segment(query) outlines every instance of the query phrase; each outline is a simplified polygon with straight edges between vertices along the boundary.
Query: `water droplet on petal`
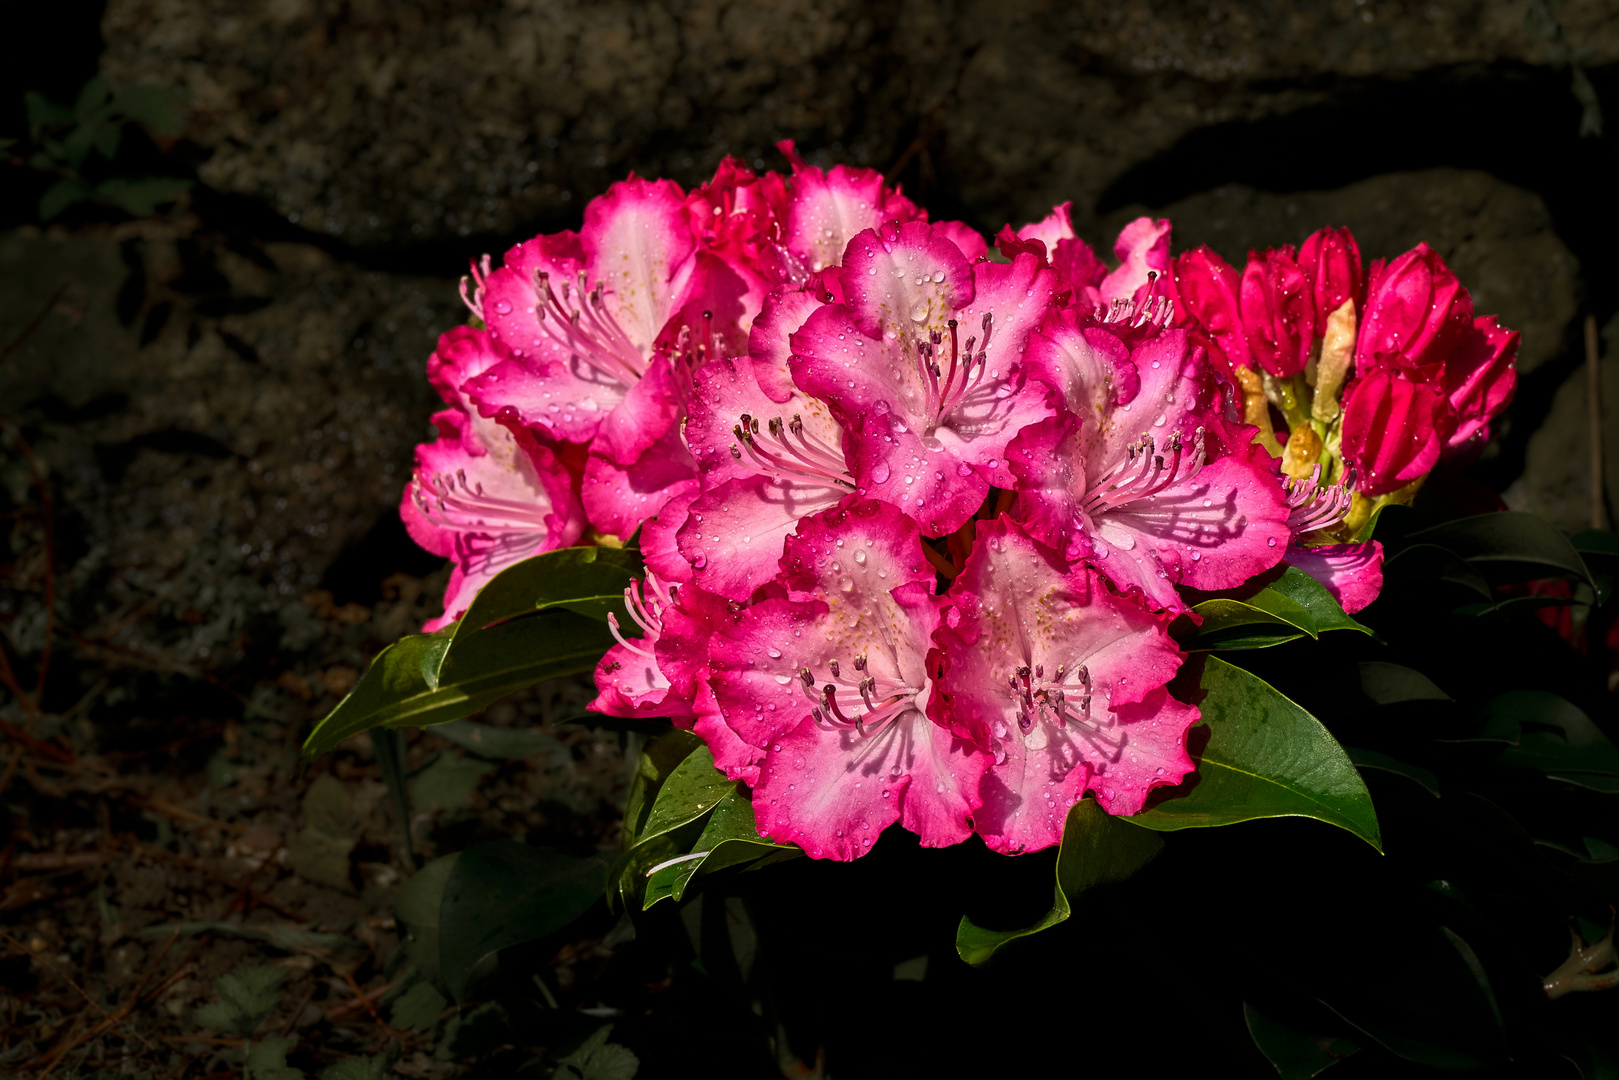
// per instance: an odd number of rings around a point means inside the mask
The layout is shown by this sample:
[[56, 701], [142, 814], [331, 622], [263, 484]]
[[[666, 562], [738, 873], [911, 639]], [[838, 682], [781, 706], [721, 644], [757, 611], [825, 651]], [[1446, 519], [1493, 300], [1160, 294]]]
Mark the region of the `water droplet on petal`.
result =
[[889, 465], [885, 462], [878, 462], [874, 467], [871, 474], [873, 482], [880, 484], [886, 482], [891, 474]]

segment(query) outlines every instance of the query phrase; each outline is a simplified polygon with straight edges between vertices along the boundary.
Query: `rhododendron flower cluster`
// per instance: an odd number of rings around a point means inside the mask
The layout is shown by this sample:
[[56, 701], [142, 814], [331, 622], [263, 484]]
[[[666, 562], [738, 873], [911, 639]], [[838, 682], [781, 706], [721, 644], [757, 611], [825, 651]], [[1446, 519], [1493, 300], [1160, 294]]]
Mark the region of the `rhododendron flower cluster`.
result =
[[1241, 274], [1206, 248], [1171, 258], [1169, 222], [1142, 218], [1120, 232], [1111, 269], [1072, 229], [1068, 206], [994, 238], [929, 216], [868, 169], [811, 167], [783, 143], [792, 173], [757, 173], [730, 159], [697, 191], [631, 177], [588, 205], [581, 232], [540, 236], [476, 267], [463, 292], [477, 322], [443, 337], [428, 372], [449, 407], [434, 418], [440, 438], [422, 447], [401, 510], [416, 540], [456, 563], [439, 626], [460, 616], [481, 584], [523, 557], [582, 541], [638, 545], [647, 570], [611, 623], [619, 642], [597, 665], [598, 712], [667, 719], [700, 735], [725, 774], [749, 786], [759, 833], [820, 858], [856, 858], [896, 821], [931, 847], [979, 836], [994, 850], [1016, 854], [1057, 844], [1068, 809], [1087, 794], [1116, 816], [1140, 812], [1153, 789], [1179, 784], [1195, 767], [1185, 744], [1200, 712], [1170, 689], [1185, 656], [1168, 629], [1204, 593], [1237, 588], [1290, 564], [1316, 577], [1352, 612], [1377, 596], [1382, 549], [1353, 533], [1379, 502], [1405, 500], [1440, 457], [1477, 446], [1512, 392], [1516, 335], [1481, 317], [1442, 260], [1425, 246], [1365, 272], [1349, 232], [1327, 228], [1293, 247], [1253, 254]]

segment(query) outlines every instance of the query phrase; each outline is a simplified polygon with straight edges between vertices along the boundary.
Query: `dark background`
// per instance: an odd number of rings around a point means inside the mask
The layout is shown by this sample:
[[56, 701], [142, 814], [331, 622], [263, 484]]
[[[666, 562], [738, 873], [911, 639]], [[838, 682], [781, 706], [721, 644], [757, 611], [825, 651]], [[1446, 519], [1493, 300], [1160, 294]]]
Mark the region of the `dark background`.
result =
[[[578, 222], [584, 202], [630, 171], [698, 184], [725, 153], [783, 169], [774, 141], [792, 137], [809, 160], [882, 169], [931, 212], [991, 232], [1072, 199], [1076, 228], [1104, 253], [1119, 225], [1143, 211], [1173, 218], [1177, 251], [1206, 242], [1239, 265], [1248, 248], [1298, 242], [1321, 224], [1350, 225], [1369, 260], [1428, 241], [1448, 259], [1484, 311], [1523, 332], [1519, 393], [1473, 479], [1570, 530], [1591, 522], [1583, 319], [1595, 315], [1609, 353], [1619, 332], [1615, 128], [1619, 128], [1619, 4], [1597, 0], [1131, 3], [785, 1], [773, 4], [266, 0], [77, 0], [40, 6], [0, 67], [0, 137], [24, 137], [23, 91], [67, 102], [98, 71], [116, 88], [155, 83], [187, 93], [184, 132], [177, 140], [130, 136], [117, 168], [196, 180], [180, 203], [143, 220], [86, 204], [42, 228], [34, 206], [50, 180], [17, 158], [0, 170], [0, 478], [13, 547], [0, 558], [0, 626], [25, 686], [46, 666], [37, 711], [7, 699], [0, 716], [107, 765], [113, 788], [22, 766], [6, 795], [17, 851], [103, 850], [109, 876], [68, 876], [0, 902], [17, 934], [118, 981], [139, 976], [142, 945], [122, 969], [73, 936], [93, 889], [150, 886], [115, 929], [177, 917], [204, 902], [205, 885], [110, 851], [111, 838], [177, 831], [196, 854], [283, 851], [312, 826], [290, 761], [308, 722], [330, 708], [378, 646], [432, 615], [443, 572], [407, 539], [393, 511], [434, 402], [422, 370], [437, 335], [465, 318], [453, 285], [469, 259]], [[427, 853], [523, 826], [533, 838], [588, 848], [611, 832], [622, 773], [585, 764], [617, 743], [575, 734], [571, 764], [454, 796], [417, 836]], [[354, 788], [351, 879], [311, 883], [303, 862], [257, 886], [327, 927], [356, 927], [389, 911], [389, 828], [364, 746], [319, 765]], [[150, 806], [154, 791], [234, 828], [196, 830]], [[1019, 1001], [967, 1003], [1016, 1035]], [[1607, 420], [1609, 492], [1619, 489], [1619, 425]], [[550, 697], [492, 720], [554, 719]], [[1164, 945], [1165, 971], [1199, 962], [1196, 947]], [[1176, 929], [1140, 916], [1129, 931], [1174, 943]], [[427, 769], [445, 745], [416, 736], [412, 764]], [[39, 614], [48, 577], [64, 611], [53, 628]], [[180, 1017], [234, 954], [194, 978]], [[1601, 366], [1607, 400], [1619, 403], [1619, 363]], [[1297, 822], [1275, 826], [1289, 842], [1315, 836]], [[1200, 857], [1217, 874], [1223, 837]]]

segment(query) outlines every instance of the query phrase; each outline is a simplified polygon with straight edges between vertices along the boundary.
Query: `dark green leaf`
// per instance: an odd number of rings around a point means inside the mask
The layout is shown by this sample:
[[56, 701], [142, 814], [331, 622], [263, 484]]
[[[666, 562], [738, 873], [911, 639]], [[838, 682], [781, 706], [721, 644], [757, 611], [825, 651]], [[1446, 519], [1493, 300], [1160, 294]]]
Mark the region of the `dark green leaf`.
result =
[[1342, 1036], [1311, 1036], [1286, 1026], [1262, 1014], [1247, 1002], [1243, 1002], [1243, 1011], [1249, 1032], [1256, 1046], [1277, 1070], [1283, 1080], [1308, 1080], [1361, 1049], [1360, 1045]]
[[432, 636], [413, 635], [400, 639], [377, 656], [357, 686], [314, 729], [304, 747], [305, 755], [318, 756], [352, 735], [378, 727], [423, 726], [449, 721], [473, 713], [508, 693], [549, 678], [591, 670], [614, 641], [605, 625], [571, 612], [555, 611], [498, 625], [477, 634], [475, 647], [464, 649], [454, 671], [442, 671], [439, 686], [430, 689], [422, 675], [423, 655], [439, 645]]
[[231, 923], [218, 921], [193, 921], [150, 926], [133, 933], [137, 937], [163, 939], [175, 934], [190, 936], [205, 934], [234, 937], [260, 942], [285, 951], [319, 953], [342, 949], [346, 950], [361, 948], [357, 941], [342, 935], [308, 930], [294, 926]]
[[95, 146], [99, 125], [82, 122], [65, 133], [60, 144], [60, 155], [70, 168], [77, 169], [81, 166]]
[[182, 130], [180, 115], [185, 96], [183, 92], [165, 87], [146, 85], [129, 88], [116, 95], [110, 105], [113, 110], [152, 129], [162, 135], [179, 135]]
[[1197, 775], [1153, 801], [1140, 813], [1123, 821], [1161, 831], [1221, 825], [1267, 817], [1306, 816], [1345, 828], [1381, 851], [1380, 831], [1368, 791], [1344, 750], [1312, 715], [1259, 678], [1214, 656], [1201, 658], [1202, 722], [1192, 731], [1207, 730], [1207, 743], [1196, 754]]
[[1315, 639], [1328, 630], [1351, 629], [1370, 634], [1370, 630], [1346, 614], [1328, 591], [1310, 575], [1294, 567], [1286, 567], [1281, 574], [1261, 588], [1243, 588], [1200, 602], [1192, 609], [1204, 619], [1190, 649], [1242, 649], [1267, 647], [1307, 635]]
[[116, 155], [121, 139], [121, 128], [110, 125], [99, 128], [95, 133], [94, 146], [98, 153], [105, 159], [111, 161]]
[[503, 728], [480, 724], [465, 720], [457, 720], [448, 723], [435, 725], [428, 730], [482, 757], [505, 759], [521, 759], [537, 753], [555, 751], [564, 745], [555, 738], [535, 730]]
[[73, 119], [73, 112], [71, 108], [51, 102], [38, 92], [28, 91], [24, 96], [31, 141], [38, 143], [43, 128], [68, 122]]
[[302, 1070], [286, 1065], [286, 1054], [295, 1045], [297, 1040], [288, 1036], [271, 1035], [249, 1043], [244, 1056], [244, 1080], [307, 1080]]
[[1359, 674], [1362, 691], [1377, 705], [1389, 705], [1412, 701], [1448, 701], [1453, 700], [1426, 676], [1410, 668], [1388, 662], [1370, 661], [1359, 663]]
[[1495, 1027], [1504, 1040], [1506, 1033], [1506, 1026], [1496, 997], [1486, 971], [1476, 953], [1467, 941], [1448, 927], [1440, 926], [1441, 932], [1466, 965], [1488, 1005]]
[[281, 996], [281, 987], [287, 975], [286, 969], [277, 966], [265, 965], [240, 968], [214, 979], [214, 987], [221, 1000], [205, 1011], [199, 1010], [198, 1022], [214, 1030], [248, 1036], [278, 1006]]
[[107, 101], [110, 96], [110, 91], [105, 81], [99, 76], [95, 76], [85, 83], [76, 99], [72, 112], [75, 117], [82, 120], [94, 116]]
[[1381, 752], [1351, 747], [1344, 747], [1348, 757], [1355, 766], [1362, 769], [1370, 768], [1388, 772], [1405, 777], [1417, 783], [1436, 797], [1440, 796], [1437, 777], [1428, 770], [1394, 758]]
[[90, 190], [87, 184], [75, 178], [64, 178], [52, 185], [41, 197], [38, 210], [41, 221], [49, 221], [73, 204], [83, 200], [89, 196]]
[[494, 770], [495, 765], [451, 752], [439, 755], [412, 779], [409, 786], [412, 802], [425, 809], [434, 807], [452, 808], [464, 805], [469, 802], [485, 776]]
[[411, 829], [410, 797], [406, 779], [406, 748], [404, 732], [396, 730], [378, 730], [372, 732], [372, 740], [381, 773], [388, 789], [400, 832], [407, 863], [414, 865], [415, 859]]
[[1546, 519], [1528, 512], [1501, 511], [1445, 523], [1411, 534], [1412, 543], [1437, 545], [1452, 551], [1470, 564], [1479, 567], [1500, 581], [1526, 580], [1553, 575], [1570, 576], [1590, 583], [1591, 578], [1588, 568], [1573, 544]]
[[1425, 584], [1431, 582], [1449, 585], [1490, 603], [1495, 601], [1496, 597], [1489, 583], [1483, 575], [1453, 551], [1434, 543], [1418, 543], [1402, 549], [1388, 558], [1385, 563], [1385, 588], [1392, 582], [1418, 581]]
[[393, 1002], [390, 1016], [394, 1027], [409, 1030], [429, 1030], [448, 1005], [448, 999], [428, 981], [419, 981]]
[[136, 217], [144, 217], [152, 214], [159, 205], [171, 201], [190, 189], [192, 181], [174, 178], [155, 177], [138, 179], [113, 178], [100, 183], [94, 190], [94, 197], [97, 201], [113, 205]]
[[641, 840], [650, 839], [679, 827], [704, 815], [735, 789], [736, 784], [715, 767], [712, 754], [706, 745], [700, 745], [680, 762], [660, 787], [640, 835]]
[[626, 1047], [607, 1041], [613, 1025], [607, 1025], [594, 1032], [585, 1042], [569, 1055], [559, 1059], [554, 1077], [558, 1080], [632, 1080], [638, 1070], [639, 1058]]
[[601, 858], [581, 859], [545, 849], [531, 847], [503, 838], [463, 851], [446, 881], [440, 914], [440, 971], [452, 999], [464, 1001], [469, 977], [479, 961], [505, 947], [542, 938], [566, 927], [588, 911], [601, 896], [606, 884], [606, 862]]
[[1070, 809], [1065, 824], [1057, 864], [1053, 906], [1043, 918], [1026, 928], [1000, 932], [979, 927], [964, 916], [957, 929], [956, 948], [963, 960], [975, 966], [987, 963], [999, 948], [1014, 940], [1035, 934], [1070, 918], [1073, 903], [1082, 893], [1097, 886], [1125, 880], [1153, 859], [1164, 846], [1160, 837], [1124, 826], [1121, 819], [1108, 815], [1093, 799], [1084, 798]]
[[694, 878], [722, 869], [751, 864], [774, 863], [803, 854], [796, 845], [779, 845], [759, 835], [750, 799], [744, 791], [734, 787], [715, 807], [690, 852], [655, 865], [646, 873], [647, 881], [643, 901], [644, 909], [667, 897], [680, 902]]
[[1588, 530], [1570, 537], [1571, 545], [1582, 554], [1592, 554], [1602, 556], [1619, 557], [1619, 534], [1601, 530]]
[[440, 925], [444, 892], [451, 873], [461, 856], [459, 852], [432, 860], [403, 883], [395, 903], [395, 915], [400, 928], [400, 946], [419, 972], [439, 988], [444, 986], [440, 971]]
[[702, 740], [692, 732], [677, 729], [668, 731], [648, 744], [639, 756], [637, 772], [631, 783], [627, 799], [624, 827], [624, 846], [626, 851], [640, 841], [647, 818], [659, 789], [677, 767], [699, 747], [703, 745]]
[[[450, 678], [467, 650], [482, 630], [550, 608], [562, 608], [605, 624], [609, 611], [624, 616], [624, 589], [643, 571], [638, 551], [591, 546], [567, 548], [543, 553], [510, 566], [484, 585], [451, 633], [437, 670], [427, 678], [431, 686], [438, 679]], [[611, 645], [611, 636], [603, 629], [602, 633]]]
[[1487, 705], [1487, 717], [1501, 716], [1515, 721], [1521, 731], [1516, 746], [1507, 748], [1496, 760], [1502, 765], [1531, 768], [1568, 782], [1606, 792], [1619, 792], [1619, 747], [1615, 746], [1579, 708], [1557, 695], [1546, 692], [1525, 690], [1498, 695]]

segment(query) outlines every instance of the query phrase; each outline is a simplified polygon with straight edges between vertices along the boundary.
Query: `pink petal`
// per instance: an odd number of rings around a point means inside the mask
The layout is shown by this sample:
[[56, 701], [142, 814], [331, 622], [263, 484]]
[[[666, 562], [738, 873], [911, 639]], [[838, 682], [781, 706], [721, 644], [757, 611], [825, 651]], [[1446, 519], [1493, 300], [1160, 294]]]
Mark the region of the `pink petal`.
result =
[[1122, 705], [1115, 711], [1125, 746], [1122, 751], [1105, 769], [1094, 772], [1088, 786], [1104, 810], [1116, 816], [1130, 816], [1142, 810], [1149, 791], [1160, 787], [1177, 785], [1196, 768], [1187, 750], [1187, 732], [1201, 719], [1198, 708], [1172, 698], [1164, 688], [1157, 688], [1139, 703]]
[[1240, 308], [1250, 347], [1263, 370], [1279, 378], [1286, 378], [1304, 371], [1316, 333], [1313, 298], [1304, 272], [1293, 258], [1291, 247], [1286, 247], [1259, 254], [1251, 253], [1240, 285]]
[[437, 348], [427, 362], [427, 373], [430, 384], [438, 391], [447, 404], [463, 412], [472, 412], [476, 408], [461, 389], [463, 384], [489, 368], [509, 358], [509, 352], [487, 333], [468, 326], [460, 326], [440, 336]]
[[1409, 370], [1421, 381], [1428, 377], [1415, 369], [1439, 366], [1472, 323], [1473, 313], [1470, 297], [1437, 253], [1423, 244], [1382, 266], [1374, 265], [1356, 343], [1355, 370], [1364, 373], [1389, 363]]
[[691, 579], [708, 591], [736, 600], [746, 600], [760, 586], [775, 577], [783, 552], [783, 543], [804, 516], [833, 507], [847, 492], [846, 488], [807, 485], [752, 474], [744, 478], [727, 480], [703, 493], [690, 504], [686, 521], [678, 530], [676, 541], [681, 557], [690, 567]]
[[680, 438], [678, 424], [673, 424], [632, 465], [619, 465], [603, 454], [591, 453], [587, 462], [581, 494], [586, 513], [594, 526], [602, 533], [628, 539], [645, 519], [658, 512], [668, 500], [697, 487], [695, 463]]
[[591, 444], [591, 453], [606, 457], [617, 465], [628, 466], [636, 461], [673, 426], [677, 424], [683, 411], [682, 397], [670, 359], [661, 356], [653, 359], [642, 378], [633, 384], [623, 398], [603, 419]]
[[1208, 247], [1199, 247], [1176, 258], [1174, 263], [1175, 283], [1181, 303], [1178, 307], [1178, 319], [1183, 323], [1197, 326], [1211, 339], [1232, 366], [1254, 367], [1242, 319], [1240, 301], [1241, 278], [1237, 271]]
[[1016, 518], [1034, 539], [1056, 551], [1066, 553], [1073, 547], [1076, 559], [1090, 552], [1078, 525], [1085, 483], [1083, 462], [1080, 458], [1076, 433], [1080, 421], [1067, 411], [1023, 428], [1008, 446], [1007, 458], [1018, 494]]
[[794, 599], [828, 596], [855, 607], [877, 603], [877, 598], [902, 584], [914, 583], [926, 585], [931, 593], [936, 574], [923, 553], [916, 521], [889, 503], [851, 496], [838, 507], [802, 519], [795, 535], [787, 540], [780, 564], [783, 579]]
[[1040, 240], [1048, 253], [1055, 253], [1060, 241], [1074, 239], [1076, 235], [1073, 229], [1071, 219], [1071, 201], [1056, 205], [1047, 217], [1038, 222], [1025, 225], [1016, 231], [1016, 237], [1025, 240]]
[[787, 402], [796, 392], [788, 362], [792, 351], [788, 340], [823, 303], [817, 294], [807, 288], [793, 288], [784, 286], [768, 295], [749, 335], [749, 352], [753, 361], [755, 377], [766, 396], [777, 402]]
[[1122, 229], [1113, 249], [1121, 265], [1101, 281], [1100, 292], [1105, 304], [1117, 299], [1134, 300], [1139, 292], [1149, 284], [1149, 274], [1168, 282], [1171, 278], [1170, 241], [1170, 221], [1142, 217], [1131, 222]]
[[641, 355], [648, 355], [657, 336], [678, 306], [677, 274], [690, 271], [687, 264], [694, 247], [685, 209], [685, 194], [672, 180], [648, 181], [633, 177], [612, 185], [605, 194], [592, 200], [586, 207], [581, 239], [591, 280], [605, 283], [607, 308]]
[[983, 236], [978, 231], [959, 221], [942, 221], [933, 223], [933, 228], [953, 243], [968, 261], [974, 263], [985, 257], [988, 251], [988, 245]]
[[[1180, 780], [1170, 767], [1157, 774], [1173, 743], [1184, 747], [1184, 728], [1153, 724], [1161, 711], [1161, 693], [1183, 659], [1159, 618], [1129, 599], [1111, 594], [1094, 571], [1069, 566], [1003, 518], [979, 525], [975, 547], [949, 593], [956, 613], [934, 636], [943, 651], [944, 671], [937, 690], [952, 728], [995, 751], [997, 763], [984, 778], [976, 828], [992, 849], [1005, 852], [1034, 851], [1058, 843], [1067, 810], [1089, 789], [1103, 788], [1122, 803], [1144, 796], [1148, 788]], [[1054, 710], [1032, 708], [1033, 692], [1061, 687], [1066, 697], [1065, 722], [1058, 722]], [[1085, 711], [1082, 670], [1089, 676], [1089, 709]]]
[[1519, 340], [1519, 332], [1502, 329], [1492, 315], [1475, 318], [1474, 329], [1445, 362], [1446, 395], [1456, 416], [1456, 428], [1447, 441], [1444, 452], [1448, 453], [1487, 432], [1489, 423], [1511, 402], [1516, 386], [1516, 357]]
[[1352, 300], [1359, 305], [1363, 292], [1362, 262], [1358, 245], [1348, 228], [1329, 228], [1319, 230], [1306, 239], [1299, 249], [1298, 262], [1309, 279], [1315, 312], [1314, 324], [1317, 335], [1324, 333], [1327, 318], [1345, 302]]
[[839, 165], [825, 171], [809, 165], [797, 156], [790, 141], [778, 144], [793, 166], [786, 235], [787, 248], [813, 273], [843, 260], [847, 245], [856, 234], [891, 221], [910, 221], [919, 215], [913, 203], [885, 185], [879, 172]]
[[1381, 591], [1383, 580], [1382, 566], [1384, 550], [1379, 542], [1367, 541], [1356, 545], [1291, 546], [1287, 549], [1286, 562], [1308, 573], [1325, 587], [1348, 613], [1352, 614], [1361, 610], [1377, 598]]
[[525, 424], [546, 429], [558, 440], [583, 443], [592, 440], [603, 418], [625, 398], [626, 385], [604, 379], [588, 367], [536, 356], [510, 359], [497, 364], [465, 382], [462, 387], [484, 417], [494, 417], [509, 409]]
[[689, 709], [669, 695], [670, 685], [659, 669], [655, 659], [638, 644], [634, 649], [621, 644], [611, 648], [597, 665], [594, 677], [599, 696], [587, 705], [587, 710], [611, 716], [652, 718], [689, 713]]
[[[833, 484], [849, 481], [842, 455], [842, 432], [826, 404], [791, 388], [786, 400], [771, 400], [753, 376], [758, 369], [745, 358], [707, 364], [693, 374], [690, 410], [685, 427], [686, 440], [708, 487], [764, 473], [800, 483]], [[758, 426], [746, 442], [736, 433], [746, 415]]]
[[660, 578], [669, 582], [683, 583], [692, 580], [692, 567], [680, 553], [677, 544], [677, 535], [686, 522], [691, 503], [700, 495], [697, 484], [692, 484], [688, 489], [670, 496], [655, 514], [646, 519], [641, 528], [639, 546], [646, 566]]
[[911, 222], [895, 228], [886, 225], [881, 236], [874, 228], [855, 234], [842, 258], [846, 304], [857, 327], [869, 337], [880, 338], [888, 333], [906, 343], [921, 339], [930, 330], [944, 331], [946, 320], [973, 300], [974, 269], [947, 235], [924, 222]]

